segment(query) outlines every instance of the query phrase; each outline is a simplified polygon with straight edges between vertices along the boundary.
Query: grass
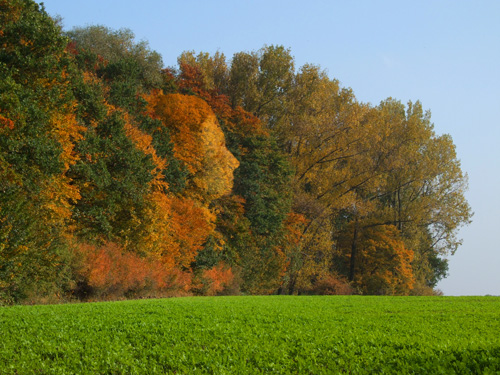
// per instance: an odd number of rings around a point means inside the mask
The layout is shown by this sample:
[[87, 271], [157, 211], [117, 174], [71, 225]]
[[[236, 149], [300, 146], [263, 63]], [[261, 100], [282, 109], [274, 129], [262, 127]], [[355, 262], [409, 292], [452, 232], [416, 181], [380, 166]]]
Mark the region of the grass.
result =
[[259, 373], [300, 374], [372, 373], [461, 374], [500, 373], [500, 297], [372, 297], [350, 296], [265, 296], [259, 297], [202, 297], [46, 306], [19, 306], [0, 308], [0, 374], [162, 374], [166, 373], [189, 374], [255, 374]]

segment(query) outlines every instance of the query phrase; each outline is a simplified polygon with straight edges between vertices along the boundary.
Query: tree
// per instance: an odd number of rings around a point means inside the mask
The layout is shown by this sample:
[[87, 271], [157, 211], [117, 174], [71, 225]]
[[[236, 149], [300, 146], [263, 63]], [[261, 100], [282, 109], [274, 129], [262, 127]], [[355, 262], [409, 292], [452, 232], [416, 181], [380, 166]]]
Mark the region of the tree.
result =
[[[94, 25], [81, 28], [77, 26], [65, 34], [75, 43], [77, 48], [98, 55], [104, 62], [98, 71], [98, 75], [106, 79], [116, 80], [117, 85], [112, 85], [112, 90], [124, 90], [123, 81], [128, 80], [143, 91], [151, 88], [158, 87], [162, 83], [161, 70], [163, 65], [161, 56], [155, 51], [150, 50], [148, 43], [145, 41], [136, 42], [133, 32], [129, 29], [110, 30], [110, 28], [100, 25]], [[117, 80], [118, 77], [122, 78]]]
[[237, 52], [229, 64], [223, 54], [185, 52], [178, 58], [179, 69], [162, 69], [161, 57], [144, 42], [136, 42], [130, 29], [114, 31], [100, 25], [75, 29], [63, 36], [59, 25], [31, 0], [0, 0], [0, 244], [0, 299], [19, 300], [31, 294], [60, 291], [71, 286], [71, 280], [97, 291], [135, 293], [147, 282], [165, 291], [166, 279], [178, 277], [183, 291], [214, 294], [238, 288], [245, 293], [350, 293], [353, 287], [365, 294], [404, 294], [425, 292], [447, 274], [446, 256], [455, 252], [461, 241], [455, 237], [460, 226], [470, 222], [471, 210], [464, 197], [468, 177], [463, 174], [450, 136], [437, 136], [420, 102], [404, 104], [390, 98], [375, 107], [358, 102], [350, 88], [344, 88], [317, 66], [306, 64], [296, 72], [291, 51], [281, 46], [267, 46], [256, 52]]
[[239, 155], [240, 161], [240, 166], [235, 172], [235, 181], [234, 192], [244, 199], [245, 216], [249, 222], [252, 241], [250, 249], [244, 247], [239, 250], [245, 288], [254, 293], [269, 293], [277, 290], [280, 286], [284, 271], [286, 267], [286, 257], [281, 245], [287, 233], [285, 223], [291, 210], [291, 196], [287, 190], [292, 174], [289, 164], [271, 137], [267, 136], [247, 136], [238, 139], [237, 146], [246, 151]]
[[[274, 139], [263, 127], [261, 123], [256, 117], [239, 106], [231, 106], [227, 97], [217, 89], [208, 89], [206, 75], [212, 71], [203, 68], [203, 61], [212, 59], [205, 54], [200, 54], [203, 58], [200, 63], [190, 55], [184, 54], [180, 60], [181, 68], [176, 85], [184, 92], [193, 94], [204, 99], [214, 112], [225, 134], [228, 149], [239, 160], [239, 166], [234, 173], [234, 185], [231, 198], [214, 200], [212, 204], [214, 212], [218, 212], [219, 217], [233, 217], [242, 225], [228, 226], [226, 220], [217, 220], [217, 230], [207, 243], [203, 252], [198, 256], [196, 266], [205, 267], [213, 265], [220, 260], [229, 261], [232, 266], [236, 266], [241, 270], [242, 290], [255, 293], [270, 293], [279, 287], [286, 263], [281, 245], [286, 232], [284, 223], [290, 210], [291, 198], [289, 194], [283, 193], [289, 183], [292, 172], [288, 163]], [[186, 60], [195, 65], [189, 65]]]
[[294, 60], [289, 51], [282, 46], [267, 46], [256, 52], [247, 53], [241, 52], [234, 55], [231, 64], [228, 92], [233, 107], [241, 106], [265, 122], [269, 128], [275, 128], [286, 112], [288, 93], [292, 86], [294, 74]]
[[[131, 33], [123, 31], [116, 32], [100, 27], [74, 30], [71, 34], [77, 39], [69, 44], [68, 49], [75, 58], [81, 73], [74, 78], [73, 89], [78, 102], [78, 119], [87, 126], [86, 137], [75, 145], [81, 157], [69, 173], [77, 184], [81, 184], [82, 198], [73, 208], [73, 215], [77, 224], [77, 235], [85, 241], [112, 241], [121, 245], [124, 249], [144, 254], [149, 251], [150, 245], [145, 243], [145, 239], [151, 239], [151, 233], [159, 230], [157, 206], [162, 199], [155, 199], [155, 194], [175, 193], [184, 189], [186, 173], [181, 164], [174, 156], [169, 132], [154, 113], [149, 112], [144, 90], [151, 85], [146, 84], [147, 69], [154, 70], [160, 75], [160, 65], [146, 66], [145, 61], [156, 54], [148, 50], [145, 44], [135, 44]], [[136, 74], [130, 74], [126, 67], [133, 67]], [[102, 59], [100, 52], [112, 60]], [[89, 36], [95, 36], [95, 41]]]
[[[405, 295], [409, 294], [414, 284], [414, 277], [411, 263], [413, 259], [413, 251], [406, 248], [397, 228], [391, 225], [382, 225], [366, 220], [362, 222], [354, 222], [350, 224], [347, 230], [343, 232], [337, 243], [337, 249], [338, 259], [345, 268], [349, 268], [349, 280], [364, 294], [374, 294]], [[352, 260], [356, 256], [356, 261]]]
[[461, 242], [456, 236], [457, 230], [463, 225], [470, 223], [472, 212], [464, 196], [467, 186], [467, 176], [462, 173], [451, 137], [447, 135], [437, 136], [430, 121], [430, 112], [424, 113], [421, 104], [409, 102], [406, 108], [398, 101], [388, 99], [380, 104], [377, 110], [379, 118], [378, 123], [381, 133], [385, 134], [383, 142], [386, 153], [385, 159], [387, 164], [386, 173], [377, 193], [372, 199], [378, 206], [377, 212], [380, 216], [380, 221], [392, 224], [402, 233], [406, 246], [414, 250], [415, 256], [414, 267], [419, 283], [432, 287], [446, 274], [446, 260], [441, 258], [454, 253]]
[[73, 143], [81, 139], [84, 130], [77, 122], [75, 114], [75, 101], [69, 82], [72, 71], [71, 59], [65, 51], [67, 39], [60, 34], [59, 28], [40, 5], [28, 0], [0, 1], [0, 87], [0, 168], [1, 172], [0, 209], [0, 299], [19, 300], [29, 295], [60, 292], [65, 285], [64, 247], [65, 237], [71, 225], [71, 205], [80, 198], [79, 189], [72, 182], [67, 172], [78, 159]]
[[224, 54], [217, 51], [212, 57], [207, 53], [201, 52], [196, 55], [194, 51], [186, 51], [181, 54], [178, 59], [178, 63], [182, 73], [186, 73], [182, 68], [191, 67], [197, 67], [202, 75], [203, 84], [202, 85], [203, 90], [207, 92], [214, 91], [218, 93], [226, 93], [228, 89], [229, 79], [229, 70]]
[[[210, 235], [214, 233], [215, 214], [212, 208], [212, 202], [230, 193], [233, 186], [233, 171], [238, 167], [239, 163], [226, 147], [224, 134], [220, 128], [215, 116], [208, 104], [201, 98], [179, 94], [164, 94], [157, 92], [145, 98], [149, 101], [149, 110], [162, 121], [162, 125], [169, 130], [174, 145], [173, 150], [176, 158], [184, 164], [188, 172], [186, 187], [182, 192], [182, 196], [162, 198], [171, 206], [162, 212], [170, 212], [170, 216], [163, 221], [169, 222], [170, 228], [164, 232], [171, 240], [163, 239], [164, 245], [160, 247], [165, 249], [160, 258], [165, 260], [177, 251], [187, 255], [182, 257], [182, 261], [176, 260], [173, 264], [188, 267]], [[174, 248], [170, 248], [164, 244], [177, 244]]]
[[81, 198], [73, 206], [73, 216], [77, 226], [78, 235], [85, 239], [113, 241], [123, 243], [131, 233], [140, 232], [143, 223], [140, 219], [146, 208], [145, 198], [150, 189], [149, 185], [155, 178], [154, 173], [161, 173], [155, 164], [155, 155], [138, 146], [137, 139], [133, 139], [132, 125], [128, 123], [126, 112], [108, 104], [105, 97], [104, 88], [100, 80], [90, 73], [86, 73], [83, 80], [75, 83], [75, 94], [81, 106], [79, 115], [86, 127], [85, 137], [77, 143], [75, 149], [80, 156], [68, 173], [80, 190]]
[[231, 191], [233, 182], [233, 171], [238, 167], [239, 163], [226, 147], [224, 135], [213, 112], [206, 102], [197, 97], [177, 94], [158, 95], [149, 97], [150, 103], [156, 114], [162, 119], [164, 126], [169, 129], [174, 146], [174, 155], [185, 164], [189, 174], [186, 191], [190, 196], [207, 203]]
[[369, 210], [369, 205], [360, 203], [369, 192], [376, 187], [379, 171], [375, 161], [369, 157], [372, 128], [362, 122], [368, 110], [367, 106], [357, 102], [351, 90], [340, 88], [338, 82], [329, 78], [316, 66], [304, 65], [294, 78], [294, 85], [288, 96], [287, 118], [275, 130], [283, 149], [287, 154], [295, 170], [292, 186], [294, 195], [293, 208], [295, 212], [304, 216], [307, 220], [300, 243], [300, 258], [294, 263], [303, 267], [295, 272], [295, 277], [289, 276], [291, 281], [296, 279], [288, 292], [293, 292], [297, 289], [309, 289], [311, 284], [319, 275], [328, 273], [332, 267], [332, 251], [334, 244], [335, 222], [340, 213], [354, 205]]

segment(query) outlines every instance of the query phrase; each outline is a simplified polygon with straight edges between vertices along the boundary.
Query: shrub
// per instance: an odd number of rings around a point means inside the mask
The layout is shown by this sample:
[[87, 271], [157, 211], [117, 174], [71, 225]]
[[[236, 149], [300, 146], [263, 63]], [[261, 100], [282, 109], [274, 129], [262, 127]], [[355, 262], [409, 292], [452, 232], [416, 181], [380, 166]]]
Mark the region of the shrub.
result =
[[208, 296], [236, 294], [239, 294], [239, 286], [232, 269], [222, 262], [209, 269], [206, 269], [201, 272], [199, 279], [199, 283], [195, 288], [197, 293]]
[[320, 275], [316, 282], [314, 282], [310, 291], [310, 294], [327, 295], [349, 295], [354, 294], [354, 290], [347, 280], [344, 279], [331, 274], [326, 274], [324, 275]]
[[191, 287], [191, 273], [165, 267], [160, 261], [151, 258], [141, 257], [138, 254], [126, 251], [116, 243], [106, 243], [101, 246], [97, 246], [86, 244], [77, 244], [73, 250], [74, 256], [73, 269], [76, 286], [73, 292], [75, 297], [82, 299], [114, 299], [126, 297], [153, 297], [187, 295]]

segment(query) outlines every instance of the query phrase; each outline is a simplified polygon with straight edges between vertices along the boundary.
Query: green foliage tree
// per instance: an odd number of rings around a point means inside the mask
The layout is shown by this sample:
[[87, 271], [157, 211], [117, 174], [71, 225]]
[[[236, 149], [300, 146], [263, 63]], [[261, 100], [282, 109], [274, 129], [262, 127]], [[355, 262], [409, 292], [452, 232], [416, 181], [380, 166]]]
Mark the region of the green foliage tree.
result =
[[100, 25], [82, 27], [76, 27], [65, 34], [76, 44], [79, 49], [91, 52], [97, 55], [106, 62], [101, 68], [99, 72], [103, 77], [113, 80], [118, 76], [122, 78], [115, 81], [119, 82], [114, 88], [116, 91], [128, 89], [124, 84], [124, 78], [126, 78], [142, 89], [145, 90], [160, 86], [162, 82], [161, 73], [163, 63], [161, 57], [157, 52], [150, 49], [149, 44], [145, 41], [136, 42], [134, 33], [129, 29], [113, 30], [107, 27]]
[[73, 93], [68, 84], [68, 77], [71, 73], [71, 60], [65, 51], [67, 40], [60, 32], [59, 28], [40, 5], [28, 0], [5, 0], [0, 2], [0, 89], [0, 161], [2, 178], [0, 194], [0, 299], [17, 300], [39, 293], [55, 293], [64, 281], [63, 240], [71, 215], [70, 204], [79, 198], [79, 193], [67, 176], [67, 171], [75, 161], [73, 142], [80, 138], [82, 129], [77, 123], [73, 115], [74, 101]]
[[240, 159], [240, 166], [235, 173], [235, 180], [234, 193], [244, 198], [245, 217], [249, 220], [253, 248], [248, 249], [244, 247], [237, 249], [240, 255], [245, 286], [251, 292], [266, 292], [275, 291], [279, 288], [285, 261], [280, 245], [286, 234], [285, 221], [291, 209], [291, 196], [287, 188], [292, 178], [292, 171], [286, 159], [281, 153], [275, 141], [268, 136], [250, 136], [238, 140], [238, 143], [231, 146], [245, 149], [245, 153], [238, 155]]
[[243, 52], [238, 53], [233, 56], [230, 68], [228, 94], [233, 106], [241, 106], [258, 117], [266, 123], [268, 127], [273, 128], [278, 124], [286, 112], [288, 94], [292, 87], [294, 75], [294, 60], [289, 50], [281, 46], [267, 46], [256, 52], [247, 53]]

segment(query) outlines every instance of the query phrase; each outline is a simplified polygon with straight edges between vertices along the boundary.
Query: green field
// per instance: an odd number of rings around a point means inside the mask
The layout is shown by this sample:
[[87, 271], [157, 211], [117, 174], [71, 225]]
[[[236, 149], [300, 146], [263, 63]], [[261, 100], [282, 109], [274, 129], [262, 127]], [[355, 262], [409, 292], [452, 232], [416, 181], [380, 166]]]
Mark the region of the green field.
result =
[[202, 297], [46, 306], [17, 306], [0, 308], [0, 374], [137, 374], [190, 373], [235, 374], [255, 373], [302, 374], [368, 373], [463, 374], [500, 373], [500, 297], [444, 297], [268, 296], [264, 297]]

